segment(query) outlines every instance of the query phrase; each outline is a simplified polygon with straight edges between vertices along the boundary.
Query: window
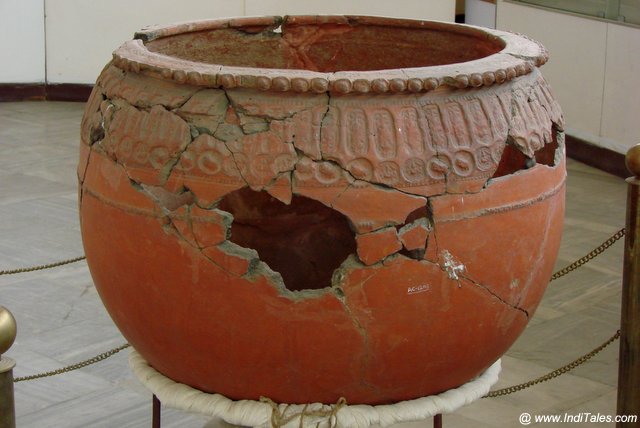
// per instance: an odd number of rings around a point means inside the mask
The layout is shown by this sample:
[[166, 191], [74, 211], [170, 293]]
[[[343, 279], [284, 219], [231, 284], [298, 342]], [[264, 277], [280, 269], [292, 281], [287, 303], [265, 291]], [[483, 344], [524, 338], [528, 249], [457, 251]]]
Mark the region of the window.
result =
[[605, 19], [614, 21], [623, 22], [631, 24], [640, 25], [640, 0], [517, 0], [518, 2], [541, 6], [564, 11]]

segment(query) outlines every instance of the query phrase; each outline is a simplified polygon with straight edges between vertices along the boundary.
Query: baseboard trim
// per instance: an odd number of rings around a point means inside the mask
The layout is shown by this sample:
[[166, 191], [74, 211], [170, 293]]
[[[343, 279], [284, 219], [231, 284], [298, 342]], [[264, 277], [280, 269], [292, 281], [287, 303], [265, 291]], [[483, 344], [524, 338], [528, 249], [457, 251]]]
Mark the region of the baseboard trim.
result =
[[46, 99], [45, 84], [10, 84], [4, 83], [0, 85], [0, 101], [17, 101], [38, 100], [42, 100]]
[[49, 84], [46, 86], [47, 100], [56, 101], [79, 101], [86, 102], [90, 95], [94, 85], [88, 84]]
[[566, 144], [567, 156], [583, 163], [619, 177], [626, 178], [631, 176], [625, 165], [625, 156], [612, 150], [594, 145], [582, 139], [568, 135], [566, 135]]
[[45, 83], [27, 84], [2, 83], [0, 86], [0, 102], [17, 101], [42, 100], [59, 101], [69, 101], [86, 102], [94, 85], [86, 84], [74, 84], [70, 83], [54, 84], [43, 84]]

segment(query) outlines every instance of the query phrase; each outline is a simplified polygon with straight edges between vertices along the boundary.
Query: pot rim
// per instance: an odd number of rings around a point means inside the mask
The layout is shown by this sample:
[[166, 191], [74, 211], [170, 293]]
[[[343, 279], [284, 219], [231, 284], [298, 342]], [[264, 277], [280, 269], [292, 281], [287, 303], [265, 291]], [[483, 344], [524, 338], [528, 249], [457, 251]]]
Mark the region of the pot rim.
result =
[[[200, 20], [173, 24], [147, 27], [134, 34], [134, 39], [126, 42], [113, 52], [113, 63], [120, 69], [186, 84], [226, 89], [243, 88], [280, 92], [315, 93], [415, 93], [431, 91], [443, 86], [458, 88], [489, 86], [503, 83], [530, 73], [548, 61], [548, 51], [538, 42], [520, 34], [462, 24], [412, 19], [346, 15], [298, 15], [294, 16], [271, 16]], [[147, 42], [180, 34], [218, 29], [251, 27], [260, 31], [276, 29], [281, 26], [329, 24], [348, 25], [352, 23], [392, 27], [421, 28], [486, 38], [504, 47], [499, 52], [474, 60], [452, 64], [418, 67], [363, 71], [318, 72], [309, 70], [228, 66], [187, 60], [151, 51], [146, 46]]]

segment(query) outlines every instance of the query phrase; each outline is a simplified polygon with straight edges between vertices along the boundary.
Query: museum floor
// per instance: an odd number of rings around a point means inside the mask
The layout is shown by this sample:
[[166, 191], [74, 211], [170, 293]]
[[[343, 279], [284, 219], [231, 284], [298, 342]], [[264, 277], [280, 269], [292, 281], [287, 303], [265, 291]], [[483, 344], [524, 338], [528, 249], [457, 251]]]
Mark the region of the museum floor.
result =
[[[76, 168], [79, 127], [83, 103], [23, 102], [19, 103], [0, 103], [0, 150], [2, 161], [0, 172], [0, 270], [48, 263], [83, 255], [77, 212]], [[86, 265], [84, 261], [48, 270], [0, 277], [0, 304], [11, 310], [17, 319], [19, 336], [7, 355], [18, 362], [13, 375], [22, 376], [52, 370], [89, 358], [125, 343], [103, 308], [94, 288]], [[601, 344], [615, 332], [619, 324], [620, 290], [623, 247], [619, 241], [608, 251], [579, 270], [551, 283], [542, 303], [526, 331], [502, 359], [503, 371], [497, 388], [524, 382], [564, 365]], [[127, 350], [106, 360], [74, 372], [53, 377], [17, 383], [14, 388], [18, 428], [81, 428], [148, 427], [151, 422], [151, 396], [132, 375], [127, 364]], [[508, 396], [481, 400], [444, 417], [444, 427], [518, 427], [521, 413], [573, 415], [581, 412], [615, 414], [618, 341], [588, 363], [561, 377]], [[626, 185], [623, 180], [569, 160], [567, 207], [564, 235], [557, 267], [562, 267], [588, 252], [624, 226]], [[162, 427], [223, 427], [199, 416], [164, 408]], [[401, 424], [397, 427], [431, 427], [431, 421]], [[611, 424], [572, 423], [572, 427], [615, 426]]]

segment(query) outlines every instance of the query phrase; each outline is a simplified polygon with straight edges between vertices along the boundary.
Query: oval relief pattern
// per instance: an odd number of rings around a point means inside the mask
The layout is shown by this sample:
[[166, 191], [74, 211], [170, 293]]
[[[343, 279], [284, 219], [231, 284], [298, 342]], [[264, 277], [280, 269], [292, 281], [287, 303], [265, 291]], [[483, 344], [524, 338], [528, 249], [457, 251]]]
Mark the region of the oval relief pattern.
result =
[[472, 98], [452, 99], [435, 102], [431, 99], [414, 99], [408, 102], [397, 102], [382, 108], [365, 99], [333, 101], [325, 119], [320, 144], [323, 158], [336, 161], [346, 169], [356, 178], [399, 188], [413, 188], [414, 192], [426, 195], [437, 193], [439, 188], [447, 181], [487, 180], [496, 169], [507, 138], [508, 124], [504, 108], [495, 93]]
[[[207, 135], [205, 143], [196, 143], [200, 137], [182, 154], [176, 169], [186, 176], [209, 176], [227, 182], [245, 182], [254, 187], [266, 186], [281, 173], [304, 167], [299, 163], [300, 153], [316, 161], [334, 161], [312, 169], [309, 185], [343, 186], [343, 176], [338, 170], [342, 167], [356, 179], [398, 188], [406, 188], [408, 192], [428, 196], [446, 191], [461, 192], [479, 190], [496, 170], [508, 138], [525, 154], [530, 157], [553, 137], [552, 126], [562, 127], [562, 115], [545, 81], [535, 73], [511, 88], [503, 87], [498, 90], [466, 91], [465, 95], [396, 97], [381, 108], [378, 98], [368, 96], [332, 98], [329, 105], [297, 105], [294, 99], [288, 108], [286, 99], [280, 100], [280, 109], [289, 112], [301, 109], [286, 118], [271, 121], [270, 130], [242, 136], [235, 140], [223, 142]], [[112, 122], [120, 122], [111, 132], [106, 145], [116, 152], [116, 157], [128, 164], [158, 170], [167, 165], [186, 144], [187, 124], [161, 107], [155, 107], [148, 113], [131, 108], [120, 109]], [[257, 96], [255, 109], [268, 111], [268, 104], [261, 105]], [[301, 170], [297, 177], [300, 185], [305, 185], [305, 172]]]

